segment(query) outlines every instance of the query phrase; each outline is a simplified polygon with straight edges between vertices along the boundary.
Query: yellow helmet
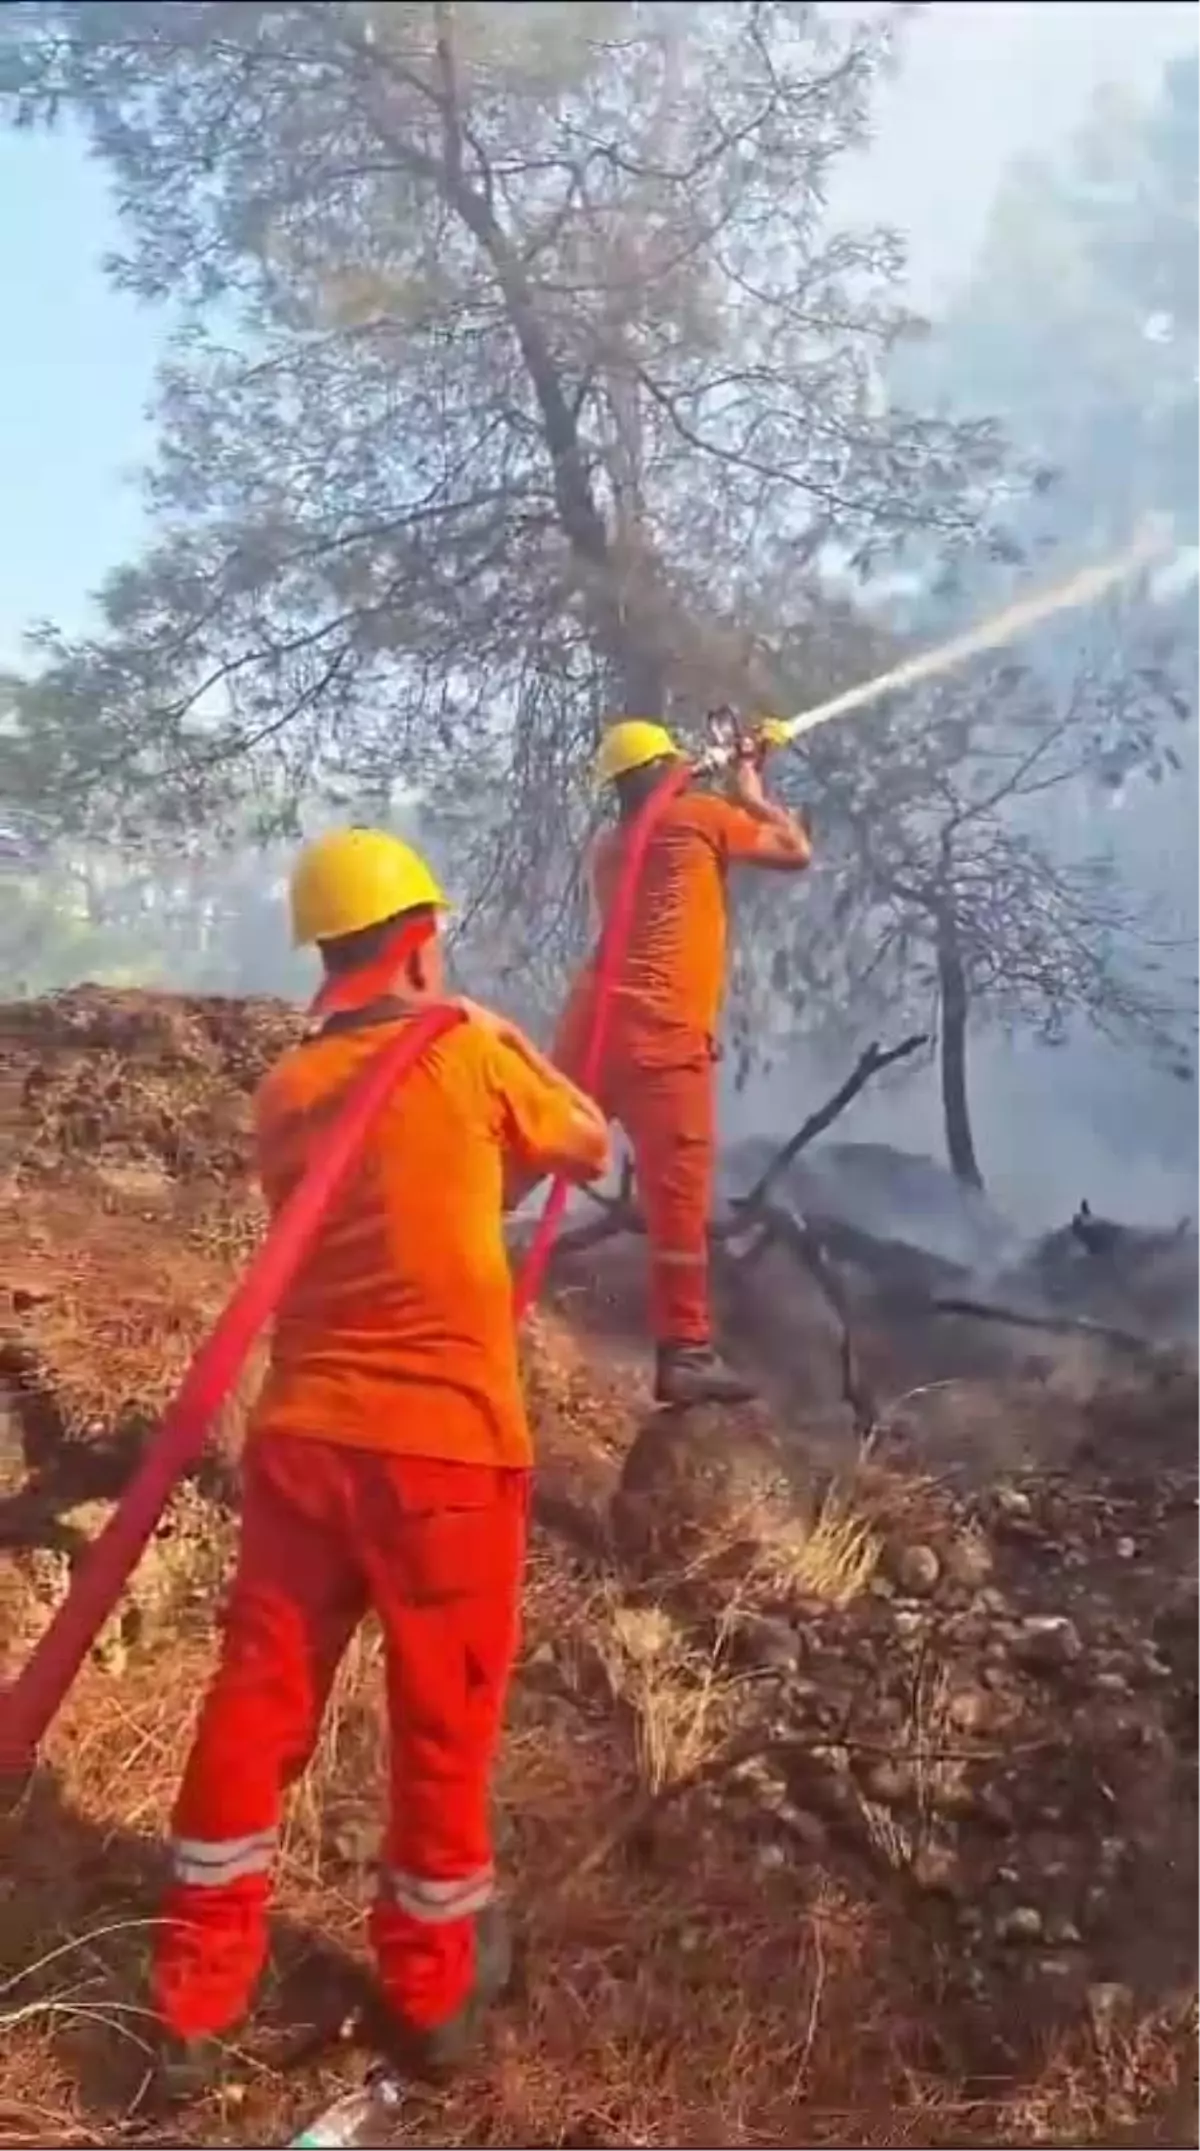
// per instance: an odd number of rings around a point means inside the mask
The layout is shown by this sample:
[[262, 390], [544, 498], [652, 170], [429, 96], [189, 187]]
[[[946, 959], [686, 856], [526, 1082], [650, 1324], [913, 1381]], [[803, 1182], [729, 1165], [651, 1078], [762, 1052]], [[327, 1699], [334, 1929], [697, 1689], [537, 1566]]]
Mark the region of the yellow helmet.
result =
[[404, 911], [425, 906], [448, 908], [444, 893], [424, 860], [403, 841], [384, 830], [349, 828], [327, 832], [304, 848], [296, 862], [289, 886], [293, 944], [299, 946], [335, 939], [378, 925]]
[[624, 719], [612, 725], [604, 735], [595, 764], [595, 782], [603, 785], [657, 760], [669, 757], [680, 758], [681, 750], [665, 727], [658, 722], [644, 719]]

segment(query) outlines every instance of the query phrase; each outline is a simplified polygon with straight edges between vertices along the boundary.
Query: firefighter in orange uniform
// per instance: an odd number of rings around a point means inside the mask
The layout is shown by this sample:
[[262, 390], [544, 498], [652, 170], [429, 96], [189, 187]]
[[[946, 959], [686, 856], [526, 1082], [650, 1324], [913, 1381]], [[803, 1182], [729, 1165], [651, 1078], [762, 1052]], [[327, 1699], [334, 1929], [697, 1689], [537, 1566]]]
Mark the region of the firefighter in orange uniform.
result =
[[[276, 1316], [268, 1373], [247, 1434], [240, 1551], [219, 1664], [202, 1711], [173, 1818], [173, 1877], [154, 1958], [154, 2000], [163, 2028], [158, 2087], [166, 2098], [191, 2095], [218, 2074], [222, 2040], [245, 2014], [266, 1950], [266, 1915], [283, 1792], [310, 1758], [335, 1670], [364, 1613], [374, 1608], [383, 1632], [392, 1751], [390, 1820], [372, 1925], [386, 2038], [408, 2065], [440, 2073], [464, 2058], [483, 2007], [505, 1987], [511, 1953], [494, 1883], [488, 1784], [516, 1642], [531, 1462], [501, 1221], [505, 1169], [589, 1179], [607, 1168], [608, 1134], [601, 1114], [510, 1025], [467, 1003], [468, 1019], [433, 1042], [384, 1109]], [[315, 1005], [320, 1027], [267, 1074], [256, 1103], [257, 1161], [270, 1209], [279, 1211], [364, 1065], [415, 1011], [445, 998], [438, 926], [444, 899], [428, 868], [403, 842], [376, 830], [328, 833], [301, 854], [290, 889], [295, 942], [320, 947], [326, 980]]]
[[[653, 830], [642, 867], [628, 947], [613, 998], [597, 1098], [629, 1137], [649, 1240], [651, 1312], [657, 1347], [656, 1398], [668, 1404], [745, 1401], [753, 1390], [712, 1348], [707, 1238], [715, 1162], [716, 1035], [725, 981], [727, 930], [725, 885], [729, 867], [743, 865], [790, 874], [806, 868], [812, 851], [802, 822], [764, 796], [761, 767], [765, 745], [776, 742], [776, 727], [769, 725], [739, 747], [727, 798], [688, 785], [668, 804]], [[661, 724], [628, 719], [611, 726], [600, 747], [596, 778], [616, 790], [617, 824], [599, 837], [592, 858], [592, 889], [601, 921], [612, 904], [630, 831], [646, 802], [683, 755]], [[576, 980], [551, 1052], [556, 1064], [578, 1077], [596, 1010], [595, 959]]]

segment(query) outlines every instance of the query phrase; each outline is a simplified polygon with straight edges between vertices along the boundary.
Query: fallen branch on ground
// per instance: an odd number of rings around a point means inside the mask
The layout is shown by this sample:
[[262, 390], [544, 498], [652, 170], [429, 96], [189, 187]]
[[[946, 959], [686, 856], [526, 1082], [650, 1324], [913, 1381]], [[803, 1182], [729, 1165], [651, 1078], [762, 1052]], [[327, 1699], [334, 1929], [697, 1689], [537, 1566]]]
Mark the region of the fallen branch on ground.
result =
[[1152, 1350], [1152, 1340], [1145, 1336], [1081, 1316], [1043, 1315], [956, 1296], [934, 1296], [929, 1303], [932, 1311], [1056, 1334], [1082, 1334], [1132, 1352], [1144, 1353]]
[[[714, 1255], [720, 1259], [726, 1278], [737, 1290], [771, 1244], [782, 1244], [809, 1272], [838, 1321], [842, 1395], [852, 1412], [856, 1433], [867, 1434], [875, 1420], [875, 1404], [862, 1383], [852, 1331], [850, 1303], [816, 1231], [808, 1222], [767, 1203], [768, 1194], [799, 1154], [834, 1122], [873, 1077], [915, 1053], [928, 1042], [928, 1033], [917, 1033], [888, 1048], [872, 1041], [838, 1090], [800, 1125], [745, 1196], [731, 1198], [731, 1216], [711, 1225], [709, 1236]], [[634, 1198], [633, 1168], [626, 1159], [615, 1198], [587, 1192], [602, 1214], [593, 1221], [560, 1234], [552, 1259], [556, 1261], [585, 1252], [623, 1233], [645, 1236], [645, 1220]], [[751, 1246], [735, 1255], [727, 1243], [755, 1233]]]
[[[894, 1047], [884, 1048], [876, 1040], [869, 1045], [839, 1089], [796, 1130], [746, 1195], [730, 1198], [736, 1217], [713, 1226], [712, 1237], [719, 1240], [742, 1234], [762, 1211], [767, 1194], [798, 1155], [833, 1123], [875, 1075], [911, 1055], [928, 1042], [928, 1033], [911, 1035]], [[585, 1188], [583, 1192], [601, 1214], [594, 1222], [559, 1234], [554, 1253], [556, 1259], [585, 1251], [621, 1233], [645, 1236], [645, 1221], [634, 1199], [634, 1175], [631, 1161], [624, 1160], [618, 1192], [613, 1198]]]

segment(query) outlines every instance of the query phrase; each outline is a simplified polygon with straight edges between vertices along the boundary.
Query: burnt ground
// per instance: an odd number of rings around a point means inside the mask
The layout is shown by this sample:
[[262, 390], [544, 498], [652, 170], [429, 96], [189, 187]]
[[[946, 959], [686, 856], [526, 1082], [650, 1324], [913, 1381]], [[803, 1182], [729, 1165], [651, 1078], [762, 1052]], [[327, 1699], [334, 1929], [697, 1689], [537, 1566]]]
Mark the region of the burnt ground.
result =
[[[524, 1650], [499, 1785], [506, 1861], [530, 1958], [526, 1991], [501, 2013], [480, 2070], [452, 2094], [413, 2096], [401, 2133], [411, 2143], [594, 2145], [1194, 2142], [1196, 1586], [1196, 1369], [1182, 1354], [1118, 1351], [1093, 1338], [1016, 1337], [856, 1301], [855, 1341], [872, 1399], [867, 1419], [846, 1404], [836, 1321], [803, 1267], [775, 1249], [750, 1278], [722, 1271], [731, 1342], [764, 1376], [768, 1407], [678, 1420], [647, 1410], [637, 1243], [623, 1241], [566, 1263], [526, 1345], [541, 1464]], [[281, 1870], [276, 1960], [224, 2101], [196, 2108], [167, 2139], [145, 2113], [144, 1941], [161, 1873], [161, 1832], [206, 1662], [236, 1513], [238, 1440], [251, 1368], [51, 1733], [37, 1774], [9, 1819], [0, 1894], [0, 2144], [283, 2141], [355, 2065], [325, 2038], [355, 1995], [383, 1764], [378, 1666], [369, 1630], [351, 1655], [313, 1767], [294, 1800]], [[17, 1135], [0, 1202], [0, 1652], [19, 1664], [121, 1489], [261, 1226], [246, 1167], [249, 1093], [297, 1021], [281, 1006], [86, 990], [0, 1012], [0, 1114]]]

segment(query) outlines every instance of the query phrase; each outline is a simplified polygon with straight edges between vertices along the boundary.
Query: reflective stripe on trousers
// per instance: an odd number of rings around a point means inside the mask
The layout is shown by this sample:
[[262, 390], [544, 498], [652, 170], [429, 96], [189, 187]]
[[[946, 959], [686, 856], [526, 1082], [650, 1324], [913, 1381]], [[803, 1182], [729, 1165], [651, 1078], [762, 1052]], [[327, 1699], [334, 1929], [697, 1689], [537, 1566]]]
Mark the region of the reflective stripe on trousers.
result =
[[495, 1868], [490, 1864], [468, 1876], [452, 1880], [435, 1880], [395, 1867], [385, 1869], [381, 1876], [381, 1893], [388, 1901], [424, 1925], [442, 1925], [461, 1920], [478, 1912], [491, 1902], [495, 1894]]
[[274, 1860], [278, 1833], [270, 1829], [233, 1839], [213, 1840], [178, 1838], [172, 1842], [172, 1871], [176, 1883], [198, 1888], [220, 1888], [253, 1875], [269, 1874]]

